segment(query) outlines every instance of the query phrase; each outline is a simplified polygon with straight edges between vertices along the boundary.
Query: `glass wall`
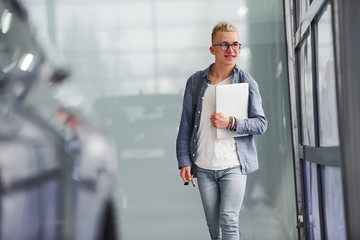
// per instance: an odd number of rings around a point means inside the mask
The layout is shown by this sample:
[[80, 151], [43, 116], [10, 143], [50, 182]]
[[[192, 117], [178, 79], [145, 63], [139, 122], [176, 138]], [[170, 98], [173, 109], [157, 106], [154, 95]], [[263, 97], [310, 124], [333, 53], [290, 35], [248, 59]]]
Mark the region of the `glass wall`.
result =
[[318, 98], [319, 112], [319, 116], [320, 146], [339, 146], [338, 125], [337, 118], [336, 95], [335, 76], [334, 57], [332, 25], [331, 5], [329, 4], [324, 10], [317, 23], [317, 42], [318, 68], [317, 72], [319, 84]]
[[[319, 145], [323, 147], [332, 146], [339, 146], [339, 139], [337, 115], [338, 113], [336, 102], [335, 67], [333, 41], [331, 4], [328, 4], [324, 9], [317, 22], [317, 27], [318, 35], [317, 42], [318, 68], [317, 72], [319, 84], [318, 96], [319, 116]], [[326, 238], [330, 240], [334, 239], [346, 239], [345, 224], [343, 190], [341, 174], [341, 169], [336, 167], [321, 166], [322, 178], [324, 218], [324, 230]]]
[[[336, 104], [336, 96], [333, 31], [332, 1], [326, 0], [303, 0], [295, 2], [290, 0], [285, 2], [287, 14], [295, 6], [295, 14], [287, 15], [287, 29], [289, 61], [290, 86], [297, 91], [291, 91], [291, 98], [293, 129], [293, 133], [299, 133], [300, 137], [293, 134], [294, 145], [300, 148], [294, 157], [297, 182], [302, 183], [297, 185], [297, 201], [300, 218], [299, 233], [302, 239], [346, 239], [345, 231], [343, 194], [340, 165], [338, 125], [338, 112]], [[291, 58], [293, 54], [297, 57], [295, 63]], [[291, 24], [296, 21], [295, 27]], [[302, 128], [297, 129], [297, 124]]]
[[177, 167], [175, 152], [175, 144], [179, 122], [183, 93], [186, 81], [191, 74], [210, 65], [214, 60], [209, 51], [211, 29], [219, 20], [230, 20], [236, 24], [243, 47], [237, 64], [257, 80], [263, 99], [263, 105], [269, 124], [266, 135], [256, 137], [260, 166], [260, 170], [249, 175], [247, 189], [240, 221], [240, 231], [245, 239], [297, 239], [294, 184], [289, 114], [287, 69], [282, 0], [177, 0], [102, 0], [28, 0], [24, 2], [30, 11], [29, 15], [42, 40], [49, 38], [59, 50], [71, 68], [72, 75], [64, 84], [52, 90], [55, 97], [65, 105], [79, 107], [86, 113], [93, 115], [118, 145], [118, 155], [122, 185], [126, 194], [122, 225], [124, 240], [161, 239], [208, 239], [208, 233], [197, 188], [183, 186]]

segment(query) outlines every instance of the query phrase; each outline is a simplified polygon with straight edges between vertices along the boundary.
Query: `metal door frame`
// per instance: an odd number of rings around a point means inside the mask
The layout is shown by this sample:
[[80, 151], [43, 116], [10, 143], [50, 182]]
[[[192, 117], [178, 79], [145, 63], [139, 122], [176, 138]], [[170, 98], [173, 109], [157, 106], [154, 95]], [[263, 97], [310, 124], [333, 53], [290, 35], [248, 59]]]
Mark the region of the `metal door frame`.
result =
[[[292, 135], [293, 145], [293, 149], [294, 167], [297, 208], [298, 228], [298, 236], [300, 240], [307, 239], [306, 226], [306, 219], [304, 179], [304, 171], [302, 163], [303, 159], [310, 162], [325, 166], [340, 166], [340, 147], [319, 147], [319, 135], [315, 133], [316, 143], [314, 147], [301, 145], [301, 136], [300, 132], [301, 126], [301, 115], [298, 104], [300, 100], [299, 94], [298, 77], [297, 60], [296, 50], [308, 36], [309, 32], [315, 32], [313, 21], [322, 13], [326, 5], [330, 2], [332, 5], [333, 22], [334, 20], [334, 9], [333, 2], [329, 0], [313, 0], [310, 4], [309, 8], [298, 27], [296, 21], [295, 7], [296, 1], [290, 0], [284, 0], [284, 9], [286, 33], [288, 69], [289, 79], [289, 86], [291, 110]], [[320, 187], [319, 192], [321, 233], [322, 239], [325, 239], [323, 220], [321, 209], [322, 193]], [[314, 112], [317, 112], [317, 100], [315, 95], [314, 100]], [[312, 53], [313, 62], [312, 67], [316, 66], [315, 62], [316, 58], [314, 51]], [[337, 55], [336, 48], [336, 38], [334, 38], [334, 54]], [[317, 118], [315, 115], [315, 132], [318, 127]], [[316, 35], [311, 36], [312, 44], [315, 44], [315, 39]], [[314, 74], [316, 74], [316, 69], [313, 69]], [[317, 90], [314, 87], [314, 92]], [[335, 37], [335, 30], [333, 34]]]

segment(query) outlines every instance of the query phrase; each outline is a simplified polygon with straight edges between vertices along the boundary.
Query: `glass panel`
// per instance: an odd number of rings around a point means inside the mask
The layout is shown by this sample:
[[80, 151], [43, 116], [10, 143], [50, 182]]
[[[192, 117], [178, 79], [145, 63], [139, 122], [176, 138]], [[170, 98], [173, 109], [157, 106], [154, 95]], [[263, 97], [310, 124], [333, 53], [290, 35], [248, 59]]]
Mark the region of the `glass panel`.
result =
[[309, 8], [310, 4], [310, 0], [299, 0], [294, 2], [296, 2], [297, 9], [296, 11], [297, 21], [297, 26], [299, 26]]
[[307, 232], [309, 240], [321, 240], [321, 234], [320, 217], [319, 210], [318, 179], [317, 164], [306, 161], [304, 161], [305, 169], [305, 189], [306, 193], [305, 195], [306, 207], [306, 211], [307, 215], [306, 218], [307, 228]]
[[344, 207], [343, 194], [341, 174], [340, 168], [334, 167], [328, 167], [322, 167], [323, 185], [323, 192], [324, 204], [323, 202], [324, 210], [324, 217], [326, 237], [327, 240], [346, 240], [345, 222], [344, 215]]
[[311, 35], [309, 35], [303, 44], [300, 49], [299, 64], [299, 75], [300, 95], [302, 130], [302, 145], [315, 146], [315, 141], [314, 118], [313, 88], [312, 65], [311, 42]]
[[[64, 84], [54, 89], [55, 97], [67, 105], [82, 108], [87, 113], [95, 109], [104, 128], [118, 143], [119, 164], [122, 186], [126, 194], [125, 206], [121, 213], [123, 240], [139, 240], [153, 238], [160, 240], [183, 240], [186, 228], [186, 237], [193, 239], [208, 239], [208, 234], [198, 190], [192, 187], [183, 187], [176, 162], [175, 143], [185, 82], [191, 74], [210, 65], [215, 60], [209, 51], [211, 28], [220, 20], [229, 19], [236, 24], [243, 45], [237, 64], [257, 80], [263, 99], [263, 106], [269, 120], [269, 126], [266, 134], [256, 139], [261, 168], [248, 178], [247, 191], [240, 217], [241, 233], [245, 239], [270, 239], [285, 240], [297, 238], [295, 196], [291, 146], [291, 126], [289, 118], [288, 77], [286, 69], [286, 52], [282, 1], [249, 0], [201, 1], [196, 0], [178, 1], [149, 0], [137, 1], [132, 0], [110, 1], [86, 0], [41, 1], [25, 0], [30, 10], [34, 9], [34, 25], [49, 27], [54, 34], [57, 45], [72, 68], [72, 75]], [[49, 14], [46, 9], [55, 9], [55, 14]], [[46, 28], [38, 32], [47, 32]]]
[[[320, 146], [338, 146], [339, 142], [338, 129], [336, 101], [336, 92], [334, 62], [334, 56], [333, 43], [331, 6], [329, 3], [325, 8], [317, 24], [318, 38], [318, 76], [319, 86], [318, 91], [319, 113], [319, 126]], [[340, 168], [323, 166], [322, 169], [324, 208], [324, 213], [325, 233], [328, 240], [346, 240], [345, 230], [344, 208], [341, 173]]]
[[338, 146], [339, 144], [336, 97], [335, 73], [333, 43], [331, 8], [331, 5], [328, 4], [317, 24], [318, 35], [317, 40], [318, 38], [318, 82], [319, 86], [318, 91], [319, 115], [319, 124], [320, 146]]
[[[295, 204], [288, 201], [296, 196], [293, 190], [294, 178], [290, 168], [293, 164], [291, 158], [285, 159], [291, 151], [290, 136], [289, 131], [292, 125], [288, 126], [289, 120], [289, 101], [282, 102], [288, 96], [288, 90], [286, 64], [286, 50], [278, 41], [285, 38], [283, 30], [282, 1], [270, 1], [266, 0], [256, 1], [250, 0], [246, 3], [249, 10], [248, 29], [247, 34], [251, 41], [245, 44], [252, 52], [242, 50], [241, 55], [247, 53], [248, 60], [246, 62], [249, 66], [249, 71], [259, 83], [263, 104], [269, 123], [268, 130], [264, 136], [256, 136], [256, 142], [260, 155], [265, 154], [260, 159], [260, 170], [248, 176], [247, 191], [240, 217], [240, 230], [244, 239], [297, 239], [296, 228], [294, 224], [294, 215], [288, 213], [288, 209], [295, 209]], [[239, 66], [244, 68], [245, 64], [239, 61]], [[267, 159], [277, 159], [281, 160], [272, 162]], [[277, 18], [274, 22], [273, 13], [276, 13]], [[275, 172], [280, 174], [276, 177], [271, 175]], [[277, 143], [272, 143], [272, 139], [277, 139]], [[256, 9], [261, 9], [266, 9], [265, 12]], [[240, 30], [240, 36], [245, 34]], [[238, 29], [242, 29], [241, 24]], [[271, 100], [266, 103], [266, 99]], [[259, 144], [262, 146], [260, 151]]]

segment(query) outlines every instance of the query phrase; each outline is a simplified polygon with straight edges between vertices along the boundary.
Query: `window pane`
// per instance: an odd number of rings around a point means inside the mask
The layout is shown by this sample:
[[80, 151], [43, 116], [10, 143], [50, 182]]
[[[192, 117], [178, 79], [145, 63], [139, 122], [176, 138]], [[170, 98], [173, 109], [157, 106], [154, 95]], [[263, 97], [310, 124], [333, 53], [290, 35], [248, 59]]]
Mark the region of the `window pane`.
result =
[[321, 235], [320, 231], [321, 227], [320, 224], [319, 203], [318, 186], [318, 179], [317, 164], [305, 161], [305, 186], [306, 196], [305, 194], [306, 208], [307, 216], [306, 217], [308, 238], [311, 240], [321, 240]]
[[295, 1], [296, 3], [297, 11], [296, 9], [297, 22], [297, 26], [299, 26], [309, 8], [310, 2], [310, 0], [298, 0], [300, 1]]
[[309, 35], [307, 39], [303, 44], [300, 49], [299, 64], [299, 75], [300, 95], [302, 129], [302, 144], [304, 145], [315, 146], [314, 118], [313, 97], [313, 87], [312, 66], [311, 43], [311, 35]]
[[322, 167], [323, 185], [324, 211], [325, 225], [325, 229], [327, 240], [345, 240], [346, 238], [345, 228], [344, 207], [342, 185], [341, 173], [340, 168], [334, 167], [328, 167], [324, 166]]
[[319, 114], [319, 124], [320, 146], [335, 146], [339, 145], [336, 98], [336, 92], [334, 62], [334, 56], [332, 36], [332, 26], [331, 5], [328, 5], [318, 22], [318, 61], [318, 81], [319, 87], [318, 92]]

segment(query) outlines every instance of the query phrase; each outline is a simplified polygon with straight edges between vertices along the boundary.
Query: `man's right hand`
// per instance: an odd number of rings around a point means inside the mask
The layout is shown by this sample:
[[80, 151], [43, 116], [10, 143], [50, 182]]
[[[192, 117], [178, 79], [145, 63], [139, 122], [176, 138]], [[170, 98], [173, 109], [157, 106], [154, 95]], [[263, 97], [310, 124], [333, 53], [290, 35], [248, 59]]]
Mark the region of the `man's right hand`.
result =
[[185, 167], [181, 167], [180, 175], [184, 182], [185, 183], [187, 183], [193, 180], [193, 175], [191, 173], [191, 167], [189, 166], [183, 166]]

